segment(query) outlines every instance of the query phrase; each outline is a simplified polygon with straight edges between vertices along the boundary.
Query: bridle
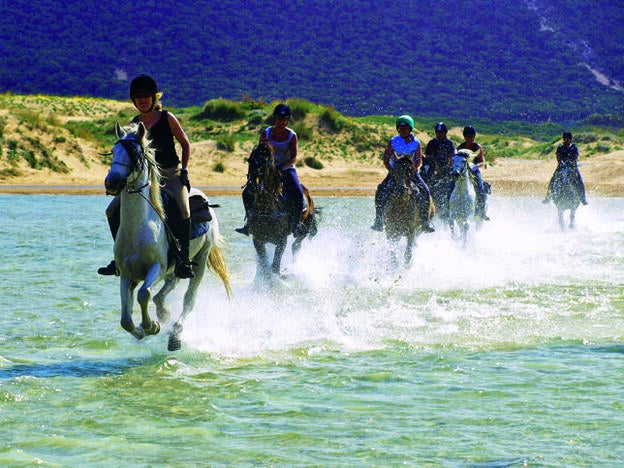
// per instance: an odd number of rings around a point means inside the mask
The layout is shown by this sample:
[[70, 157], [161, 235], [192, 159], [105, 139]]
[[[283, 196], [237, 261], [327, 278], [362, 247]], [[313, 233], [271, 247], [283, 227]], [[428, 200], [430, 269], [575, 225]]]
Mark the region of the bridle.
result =
[[[131, 163], [129, 164], [114, 160], [111, 165], [118, 165], [126, 168], [129, 170], [128, 175], [129, 175], [136, 171], [145, 169], [147, 162], [145, 150], [139, 140], [132, 138], [127, 138], [123, 139], [119, 139], [114, 146], [120, 144], [129, 156]], [[142, 193], [143, 189], [150, 186], [149, 177], [146, 182], [137, 187], [132, 187], [126, 183], [126, 192], [129, 194]], [[110, 153], [105, 153], [112, 155], [112, 150]]]

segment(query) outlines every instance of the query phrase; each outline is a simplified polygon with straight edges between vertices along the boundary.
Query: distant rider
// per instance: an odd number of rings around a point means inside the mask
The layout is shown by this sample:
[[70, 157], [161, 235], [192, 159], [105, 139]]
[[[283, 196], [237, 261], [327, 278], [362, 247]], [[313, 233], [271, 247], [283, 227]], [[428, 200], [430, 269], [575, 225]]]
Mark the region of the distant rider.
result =
[[397, 158], [402, 157], [409, 157], [414, 167], [414, 175], [413, 182], [418, 187], [416, 198], [422, 223], [422, 231], [429, 233], [436, 231], [429, 220], [430, 200], [430, 194], [429, 189], [421, 177], [418, 171], [422, 163], [422, 150], [420, 142], [413, 134], [414, 122], [410, 115], [401, 115], [396, 121], [396, 129], [398, 134], [390, 139], [384, 154], [384, 165], [389, 172], [385, 178], [378, 187], [375, 196], [375, 202], [376, 214], [374, 223], [371, 228], [377, 231], [383, 231], [383, 211], [393, 188], [392, 183], [391, 171]]
[[[278, 104], [273, 111], [274, 125], [267, 128], [260, 135], [259, 144], [269, 143], [274, 151], [275, 163], [282, 176], [283, 190], [289, 221], [290, 230], [296, 238], [306, 234], [307, 230], [304, 224], [300, 222], [304, 204], [304, 194], [296, 171], [295, 164], [298, 152], [298, 141], [296, 133], [287, 126], [291, 118], [292, 114], [290, 107], [285, 104]], [[247, 185], [242, 194], [243, 203], [246, 213], [246, 221], [243, 227], [234, 230], [245, 235], [249, 235], [249, 215], [253, 202], [253, 197]]]
[[[176, 259], [175, 275], [180, 278], [191, 278], [195, 276], [189, 256], [189, 249], [191, 226], [189, 199], [190, 184], [188, 176], [188, 165], [190, 157], [190, 142], [176, 117], [170, 112], [163, 110], [159, 100], [162, 95], [152, 77], [145, 75], [141, 75], [132, 80], [130, 87], [130, 98], [140, 114], [132, 119], [133, 124], [141, 122], [146, 126], [152, 146], [155, 150], [155, 158], [161, 170], [163, 187], [170, 192], [179, 208], [182, 220], [172, 227], [180, 245], [180, 251]], [[106, 209], [106, 214], [114, 240], [116, 237], [120, 222], [119, 205], [119, 196], [116, 196]], [[114, 275], [118, 273], [114, 259], [108, 266], [97, 269], [100, 275]], [[180, 144], [182, 151], [181, 160], [176, 151], [174, 139]]]
[[475, 142], [476, 132], [475, 128], [471, 126], [466, 126], [463, 130], [464, 141], [457, 148], [457, 150], [467, 149], [477, 154], [472, 162], [471, 170], [474, 176], [472, 179], [476, 194], [476, 200], [475, 215], [480, 217], [486, 221], [491, 220], [486, 213], [487, 209], [487, 196], [489, 192], [489, 184], [484, 182], [479, 168], [485, 166], [485, 161], [483, 148], [479, 144]]
[[575, 168], [576, 176], [576, 180], [577, 188], [582, 195], [582, 204], [587, 205], [586, 193], [585, 186], [578, 167], [579, 150], [576, 145], [572, 143], [573, 136], [571, 132], [565, 132], [562, 134], [563, 144], [559, 146], [556, 151], [556, 156], [558, 165], [550, 181], [546, 197], [543, 201], [544, 205], [548, 203], [552, 200], [553, 196], [554, 183], [557, 178], [558, 173], [566, 163]]

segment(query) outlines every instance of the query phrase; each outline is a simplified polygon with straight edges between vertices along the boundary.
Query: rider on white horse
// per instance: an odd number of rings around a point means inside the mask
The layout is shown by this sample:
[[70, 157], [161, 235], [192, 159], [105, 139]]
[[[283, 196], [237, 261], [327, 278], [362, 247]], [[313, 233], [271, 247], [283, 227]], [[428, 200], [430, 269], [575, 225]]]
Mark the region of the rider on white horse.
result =
[[479, 144], [475, 142], [476, 132], [475, 128], [471, 126], [466, 126], [463, 130], [464, 142], [458, 145], [457, 150], [466, 149], [477, 154], [472, 162], [471, 170], [474, 176], [472, 179], [476, 195], [476, 201], [475, 214], [486, 221], [490, 220], [487, 214], [487, 195], [489, 192], [489, 184], [483, 181], [480, 169], [485, 163], [483, 148]]
[[[190, 155], [190, 142], [176, 117], [172, 113], [163, 110], [159, 100], [162, 94], [159, 90], [154, 79], [146, 75], [141, 75], [132, 80], [130, 87], [130, 97], [135, 107], [139, 110], [140, 114], [133, 118], [132, 122], [137, 123], [142, 122], [147, 129], [151, 144], [155, 151], [155, 158], [160, 167], [163, 178], [164, 186], [173, 197], [179, 209], [181, 216], [179, 222], [172, 228], [179, 242], [180, 250], [176, 260], [175, 274], [178, 278], [193, 278], [194, 274], [189, 256], [189, 247], [191, 228], [189, 201], [190, 182], [188, 176], [188, 166]], [[105, 210], [114, 240], [119, 228], [119, 198], [117, 195]], [[117, 275], [117, 267], [114, 259], [110, 264], [99, 269], [98, 273], [102, 275]], [[178, 142], [182, 149], [181, 159], [176, 152], [174, 137]]]
[[436, 231], [429, 220], [430, 200], [430, 194], [429, 189], [418, 172], [422, 162], [422, 150], [420, 142], [413, 134], [414, 122], [410, 115], [401, 115], [396, 121], [396, 129], [399, 134], [389, 140], [384, 155], [384, 164], [389, 172], [377, 189], [375, 197], [376, 217], [371, 229], [382, 232], [384, 228], [383, 217], [383, 212], [392, 189], [392, 178], [390, 172], [393, 167], [396, 158], [406, 155], [411, 158], [414, 168], [413, 182], [418, 188], [415, 195], [418, 205], [423, 232], [430, 233]]
[[582, 196], [581, 202], [583, 205], [587, 205], [586, 195], [584, 183], [577, 165], [579, 154], [577, 146], [571, 142], [573, 137], [572, 132], [564, 132], [562, 136], [563, 144], [558, 147], [556, 151], [556, 156], [558, 165], [550, 181], [546, 197], [543, 201], [544, 204], [549, 203], [553, 196], [553, 186], [555, 182], [557, 173], [561, 168], [563, 164], [569, 163], [576, 169], [576, 179], [577, 187]]

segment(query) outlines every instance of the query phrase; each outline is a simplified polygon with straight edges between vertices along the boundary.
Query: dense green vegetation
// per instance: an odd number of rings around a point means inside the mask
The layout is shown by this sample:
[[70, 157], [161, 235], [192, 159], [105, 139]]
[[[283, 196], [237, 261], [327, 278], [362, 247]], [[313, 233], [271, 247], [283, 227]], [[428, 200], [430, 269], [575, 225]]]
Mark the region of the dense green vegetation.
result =
[[[108, 151], [115, 139], [114, 130], [115, 122], [127, 123], [135, 113], [129, 104], [98, 99], [66, 98], [47, 96], [22, 96], [5, 94], [0, 96], [0, 179], [20, 176], [23, 166], [38, 170], [47, 169], [59, 173], [68, 173], [70, 169], [63, 159], [70, 155], [79, 160], [81, 166], [88, 168], [94, 153], [97, 164], [109, 165], [110, 161]], [[298, 164], [321, 170], [336, 159], [377, 164], [388, 140], [394, 133], [394, 116], [383, 115], [356, 117], [346, 116], [333, 108], [301, 99], [287, 100], [293, 111], [292, 127], [298, 132], [303, 155]], [[242, 160], [257, 140], [259, 131], [273, 123], [271, 114], [274, 104], [256, 100], [231, 101], [223, 98], [208, 101], [202, 106], [176, 107], [175, 113], [182, 123], [192, 143], [216, 141], [216, 150], [204, 155], [211, 170], [218, 173], [226, 172], [233, 153]], [[500, 122], [480, 119], [474, 121], [479, 133], [478, 140], [485, 148], [488, 162], [495, 165], [498, 158], [518, 158], [531, 159], [552, 158], [563, 130], [572, 130], [583, 157], [590, 157], [624, 149], [624, 129], [583, 124], [571, 127], [553, 123]], [[416, 132], [425, 144], [432, 136], [436, 118], [415, 117]], [[464, 121], [457, 119], [446, 119], [452, 139], [458, 144]], [[81, 149], [85, 144], [93, 149], [88, 157]]]
[[[127, 100], [128, 80], [145, 71], [158, 79], [166, 105], [180, 107], [199, 106], [216, 99], [267, 102], [297, 97], [331, 106], [339, 113], [350, 116], [411, 114], [432, 119], [455, 119], [463, 123], [488, 121], [557, 122], [565, 125], [582, 121], [589, 124], [621, 126], [624, 119], [622, 84], [624, 80], [624, 10], [619, 3], [600, 0], [512, 0], [505, 2], [490, 0], [440, 0], [436, 2], [375, 0], [301, 0], [288, 2], [198, 1], [149, 0], [136, 4], [114, 0], [103, 2], [90, 0], [36, 3], [19, 0], [3, 2], [0, 17], [0, 40], [6, 53], [0, 55], [0, 92], [70, 96], [93, 96]], [[603, 73], [607, 84], [600, 84], [589, 68]], [[205, 109], [207, 119], [216, 109]], [[328, 119], [339, 126], [341, 122], [328, 115]]]

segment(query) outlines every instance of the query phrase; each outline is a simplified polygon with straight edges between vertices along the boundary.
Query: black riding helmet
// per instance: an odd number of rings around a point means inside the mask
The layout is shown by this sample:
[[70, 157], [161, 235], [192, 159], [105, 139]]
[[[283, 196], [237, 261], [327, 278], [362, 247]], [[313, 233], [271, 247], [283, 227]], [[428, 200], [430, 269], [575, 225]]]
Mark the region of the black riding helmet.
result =
[[291, 116], [291, 110], [289, 106], [285, 104], [278, 104], [275, 108], [273, 114], [274, 117], [286, 118], [290, 118]]
[[447, 133], [448, 131], [448, 129], [445, 123], [443, 122], [438, 122], [435, 127], [435, 131], [436, 133], [439, 132]]
[[470, 126], [466, 126], [463, 130], [463, 136], [466, 137], [475, 137], [477, 132], [476, 131], [474, 127]]
[[562, 137], [564, 139], [572, 139], [573, 137], [571, 132], [563, 132]]
[[130, 87], [130, 98], [132, 99], [136, 96], [142, 94], [149, 94], [154, 96], [159, 93], [157, 85], [155, 80], [148, 75], [142, 74], [132, 80]]

